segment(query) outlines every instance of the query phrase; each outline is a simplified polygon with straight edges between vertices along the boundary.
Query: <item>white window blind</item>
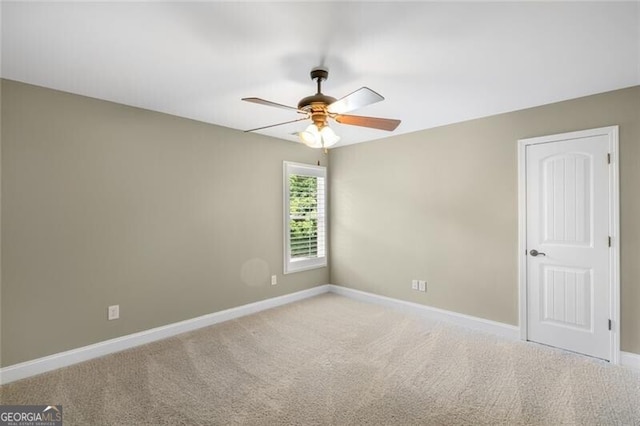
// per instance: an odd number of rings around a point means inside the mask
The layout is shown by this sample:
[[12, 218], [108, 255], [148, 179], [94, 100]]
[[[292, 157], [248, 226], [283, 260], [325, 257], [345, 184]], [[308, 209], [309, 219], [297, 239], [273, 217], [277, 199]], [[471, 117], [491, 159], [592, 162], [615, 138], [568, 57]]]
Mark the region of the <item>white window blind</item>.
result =
[[326, 266], [326, 168], [324, 167], [288, 162], [284, 162], [285, 239], [285, 255], [284, 274], [288, 273]]

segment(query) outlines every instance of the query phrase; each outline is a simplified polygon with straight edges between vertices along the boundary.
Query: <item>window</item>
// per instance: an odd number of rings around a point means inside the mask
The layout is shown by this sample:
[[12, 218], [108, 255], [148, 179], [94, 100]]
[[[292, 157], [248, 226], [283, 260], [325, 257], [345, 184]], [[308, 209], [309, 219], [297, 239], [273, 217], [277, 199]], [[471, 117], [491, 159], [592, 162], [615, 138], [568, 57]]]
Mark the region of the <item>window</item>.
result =
[[326, 185], [326, 168], [324, 167], [288, 162], [284, 162], [284, 201], [285, 243], [284, 274], [326, 266]]

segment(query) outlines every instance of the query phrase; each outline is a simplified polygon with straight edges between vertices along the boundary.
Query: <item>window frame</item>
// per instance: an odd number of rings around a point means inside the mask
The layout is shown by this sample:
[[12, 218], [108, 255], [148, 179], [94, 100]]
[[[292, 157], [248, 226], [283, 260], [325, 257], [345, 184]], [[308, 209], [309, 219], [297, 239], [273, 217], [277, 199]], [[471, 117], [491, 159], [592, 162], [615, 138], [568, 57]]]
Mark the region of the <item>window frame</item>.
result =
[[[284, 274], [288, 274], [297, 272], [326, 267], [328, 258], [327, 241], [328, 230], [327, 225], [327, 167], [287, 161], [283, 161], [283, 195], [284, 243]], [[318, 229], [323, 228], [324, 237], [322, 247], [324, 255], [313, 258], [301, 259], [292, 259], [290, 255], [291, 251], [290, 228], [290, 184], [289, 179], [290, 175], [299, 175], [323, 178], [325, 188], [322, 200], [324, 211], [323, 215], [318, 214]], [[320, 251], [320, 245], [318, 245], [318, 251]]]

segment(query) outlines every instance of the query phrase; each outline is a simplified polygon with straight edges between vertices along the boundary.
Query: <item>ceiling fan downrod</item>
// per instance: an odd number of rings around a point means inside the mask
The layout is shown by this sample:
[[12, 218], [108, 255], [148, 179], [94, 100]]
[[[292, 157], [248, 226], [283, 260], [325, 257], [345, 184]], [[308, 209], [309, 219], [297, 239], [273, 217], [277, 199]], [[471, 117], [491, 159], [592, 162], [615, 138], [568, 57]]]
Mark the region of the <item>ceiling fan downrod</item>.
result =
[[323, 81], [328, 79], [328, 69], [321, 67], [315, 67], [310, 73], [310, 75], [312, 80], [316, 80], [317, 84], [317, 94], [322, 94], [321, 87], [322, 80]]

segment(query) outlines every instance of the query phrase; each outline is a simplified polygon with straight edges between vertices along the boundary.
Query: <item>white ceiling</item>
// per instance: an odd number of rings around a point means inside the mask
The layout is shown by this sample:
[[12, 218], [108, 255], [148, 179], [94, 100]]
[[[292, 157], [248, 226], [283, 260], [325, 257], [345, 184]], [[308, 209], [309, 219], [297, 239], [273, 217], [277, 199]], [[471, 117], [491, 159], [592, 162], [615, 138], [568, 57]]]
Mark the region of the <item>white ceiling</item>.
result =
[[[552, 2], [501, 3], [351, 2], [108, 2], [2, 2], [2, 77], [243, 130], [298, 118], [295, 112], [242, 102], [240, 98], [254, 96], [295, 107], [299, 99], [316, 92], [309, 75], [311, 68], [322, 64], [330, 69], [329, 79], [324, 85], [324, 93], [339, 98], [365, 85], [387, 97], [383, 102], [358, 110], [355, 114], [403, 119], [394, 135], [640, 84], [640, 3]], [[342, 139], [338, 146], [387, 137], [389, 132], [332, 124]], [[295, 141], [291, 133], [305, 127], [298, 123], [264, 130], [259, 133]]]

